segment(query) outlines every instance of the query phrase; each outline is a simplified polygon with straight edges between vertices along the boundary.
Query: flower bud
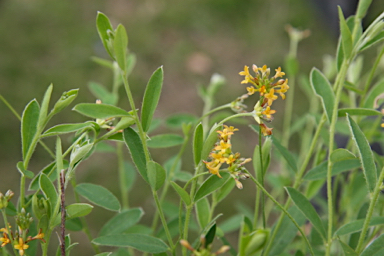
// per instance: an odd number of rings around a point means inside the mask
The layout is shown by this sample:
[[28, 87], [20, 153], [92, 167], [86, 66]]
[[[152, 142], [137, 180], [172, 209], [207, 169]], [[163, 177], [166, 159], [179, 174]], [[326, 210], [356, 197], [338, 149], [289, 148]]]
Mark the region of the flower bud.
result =
[[25, 209], [23, 207], [20, 212], [21, 213], [18, 213], [16, 217], [15, 217], [17, 225], [18, 225], [20, 229], [24, 230], [28, 229], [30, 225], [33, 220], [33, 219], [30, 214], [31, 213], [26, 213]]
[[263, 249], [267, 242], [269, 237], [269, 230], [266, 230], [260, 229], [253, 232], [253, 233], [252, 237], [248, 244], [246, 248], [246, 255], [254, 255], [259, 251]]
[[0, 191], [0, 209], [6, 208], [8, 205], [9, 200], [13, 197], [14, 193], [10, 190], [8, 190], [4, 196]]

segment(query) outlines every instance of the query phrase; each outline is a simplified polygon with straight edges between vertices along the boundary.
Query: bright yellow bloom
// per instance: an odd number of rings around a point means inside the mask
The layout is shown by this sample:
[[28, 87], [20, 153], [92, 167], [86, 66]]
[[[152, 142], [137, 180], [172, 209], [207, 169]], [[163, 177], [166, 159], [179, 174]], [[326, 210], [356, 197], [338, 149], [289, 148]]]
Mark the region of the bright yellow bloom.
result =
[[223, 163], [227, 160], [226, 159], [225, 156], [224, 158], [221, 152], [217, 153], [212, 152], [210, 155], [213, 160], [216, 164]]
[[257, 90], [256, 91], [255, 87], [251, 86], [246, 88], [248, 92], [248, 95], [253, 95]]
[[210, 173], [216, 175], [220, 178], [222, 178], [219, 172], [220, 166], [221, 168], [221, 164], [218, 164], [218, 165], [214, 162], [204, 162]]
[[243, 81], [241, 81], [241, 84], [244, 84], [251, 83], [255, 85], [257, 84], [254, 82], [254, 78], [251, 74], [250, 76], [249, 70], [249, 67], [248, 66], [244, 66], [244, 71], [239, 72], [239, 74], [245, 76]]
[[219, 145], [215, 146], [215, 148], [214, 149], [223, 153], [225, 153], [225, 151], [229, 148], [231, 148], [231, 144], [229, 143], [224, 142], [224, 140], [221, 140]]
[[269, 93], [266, 94], [265, 97], [266, 98], [268, 99], [268, 105], [271, 106], [274, 100], [276, 100], [278, 97], [275, 95], [274, 94], [275, 90], [272, 88]]
[[216, 132], [220, 134], [220, 138], [225, 141], [229, 141], [227, 140], [230, 139], [231, 135], [235, 134], [234, 133], [234, 131], [238, 131], [238, 129], [233, 127], [233, 126], [228, 127], [227, 125], [224, 125], [224, 127], [223, 131], [218, 131]]
[[384, 123], [382, 123], [381, 126], [382, 127], [384, 128]]
[[225, 157], [226, 164], [230, 165], [234, 162], [235, 162], [236, 159], [232, 153], [231, 155], [226, 158]]
[[267, 108], [261, 113], [264, 114], [266, 116], [270, 119], [272, 117], [271, 115], [277, 112], [275, 110], [271, 110], [270, 107], [271, 106], [267, 106]]
[[284, 98], [285, 100], [285, 94], [283, 93], [286, 93], [289, 88], [288, 84], [286, 83], [288, 83], [288, 79], [285, 79], [282, 85], [279, 86], [280, 88], [281, 89], [277, 89], [276, 92], [279, 93], [283, 100]]
[[25, 244], [22, 238], [20, 236], [19, 241], [19, 243], [14, 245], [14, 248], [18, 250], [19, 250], [19, 255], [22, 256], [24, 255], [25, 251], [25, 250], [29, 248], [29, 245]]
[[275, 69], [276, 73], [274, 76], [274, 78], [281, 77], [283, 77], [285, 74], [286, 73], [281, 71], [281, 67], [278, 67], [278, 69]]
[[268, 67], [265, 65], [264, 64], [262, 68], [259, 68], [259, 69], [262, 73], [262, 77], [265, 78], [263, 77], [268, 77], [270, 73], [270, 68], [266, 68]]

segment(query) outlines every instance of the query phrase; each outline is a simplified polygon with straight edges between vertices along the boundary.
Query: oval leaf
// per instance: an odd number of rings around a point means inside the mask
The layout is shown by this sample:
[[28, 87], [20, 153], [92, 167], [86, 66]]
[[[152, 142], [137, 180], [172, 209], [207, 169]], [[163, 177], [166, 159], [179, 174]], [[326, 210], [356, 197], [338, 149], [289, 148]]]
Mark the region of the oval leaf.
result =
[[145, 132], [147, 132], [149, 128], [155, 111], [160, 97], [163, 81], [163, 67], [160, 67], [153, 73], [147, 85], [144, 96], [142, 106], [141, 119], [143, 128]]
[[182, 136], [175, 134], [160, 134], [162, 135], [158, 135], [151, 137], [151, 138], [147, 143], [148, 147], [155, 148], [165, 148], [175, 146], [182, 144], [184, 140]]
[[51, 116], [59, 112], [65, 108], [70, 104], [71, 104], [73, 100], [77, 97], [79, 89], [72, 89], [72, 90], [65, 92], [63, 92], [63, 93], [59, 100], [55, 103], [54, 107], [50, 113]]
[[112, 32], [114, 30], [113, 29], [109, 20], [107, 16], [104, 14], [100, 12], [98, 12], [96, 22], [97, 30], [103, 44], [105, 48], [109, 55], [113, 58], [113, 57], [108, 46], [109, 37], [108, 32]]
[[150, 182], [148, 180], [146, 165], [146, 160], [143, 146], [140, 138], [136, 131], [129, 127], [124, 130], [123, 135], [124, 140], [128, 148], [131, 155], [133, 161], [137, 169], [143, 178], [146, 182]]
[[140, 234], [118, 234], [116, 235], [111, 235], [99, 237], [93, 240], [92, 243], [99, 245], [111, 246], [124, 247], [131, 247], [143, 252], [152, 253], [161, 253], [166, 251], [170, 248], [161, 240], [157, 238], [148, 235]]
[[350, 56], [352, 52], [353, 44], [352, 39], [352, 35], [346, 22], [341, 8], [342, 7], [338, 6], [338, 10], [340, 22], [341, 37], [344, 54], [344, 55], [347, 60]]
[[75, 111], [81, 114], [94, 119], [104, 119], [116, 117], [130, 116], [130, 114], [126, 111], [122, 109], [115, 106], [105, 104], [87, 103], [81, 103], [76, 105], [73, 109]]
[[147, 169], [148, 179], [151, 186], [154, 191], [156, 191], [162, 187], [165, 181], [166, 177], [166, 172], [163, 167], [159, 164], [153, 161], [149, 161], [148, 163], [147, 161]]
[[142, 217], [144, 212], [141, 208], [136, 208], [132, 209], [129, 209], [117, 214], [117, 215], [113, 217], [106, 223], [105, 224], [100, 231], [99, 237], [100, 236], [102, 236], [114, 234], [120, 234], [127, 230], [129, 228], [136, 224], [141, 218]]
[[313, 68], [310, 74], [310, 82], [313, 89], [316, 95], [317, 95], [321, 98], [322, 104], [324, 111], [326, 113], [329, 123], [332, 118], [333, 106], [334, 106], [335, 98], [331, 85], [328, 80], [318, 69], [314, 68]]
[[330, 160], [334, 163], [339, 161], [351, 159], [355, 159], [356, 157], [353, 153], [346, 149], [341, 148], [337, 148], [339, 149], [334, 150], [331, 155]]
[[210, 205], [208, 200], [206, 197], [201, 200], [198, 201], [195, 206], [196, 206], [195, 208], [198, 222], [201, 230], [203, 230], [208, 224], [210, 220], [208, 216], [210, 216]]
[[175, 182], [171, 181], [171, 184], [172, 186], [178, 194], [183, 201], [187, 206], [190, 205], [191, 201], [189, 194], [181, 187], [177, 184]]
[[23, 159], [25, 158], [27, 153], [31, 146], [33, 139], [37, 132], [37, 127], [39, 118], [40, 108], [38, 102], [34, 99], [28, 103], [23, 112], [21, 122], [21, 129], [22, 145], [22, 149]]
[[195, 166], [197, 166], [201, 160], [201, 156], [203, 147], [203, 136], [204, 136], [202, 123], [199, 123], [196, 127], [195, 132], [194, 130], [193, 148], [194, 158]]
[[316, 229], [322, 236], [325, 241], [326, 236], [326, 232], [322, 222], [319, 216], [313, 206], [305, 196], [295, 189], [291, 187], [286, 187], [286, 189], [288, 193], [292, 200], [299, 209], [308, 219]]
[[115, 211], [119, 211], [120, 209], [120, 204], [118, 200], [110, 191], [103, 187], [98, 185], [87, 183], [83, 183], [81, 184], [80, 184], [75, 187], [75, 191], [80, 195], [89, 201], [95, 204], [108, 210]]
[[85, 216], [89, 214], [92, 211], [93, 207], [92, 205], [84, 203], [73, 203], [75, 204], [68, 205], [66, 208], [66, 210], [67, 218], [71, 219], [73, 218]]
[[359, 154], [362, 165], [364, 175], [366, 179], [367, 185], [370, 192], [374, 192], [373, 191], [376, 185], [377, 177], [377, 173], [373, 155], [370, 145], [364, 134], [354, 120], [347, 114], [347, 118], [351, 133], [353, 139], [358, 149]]
[[230, 176], [231, 175], [227, 172], [222, 172], [224, 173], [221, 173], [222, 178], [219, 178], [219, 177], [215, 175], [211, 175], [210, 177], [206, 179], [197, 191], [194, 198], [194, 202], [196, 202], [203, 198], [207, 196], [222, 186], [226, 183]]
[[125, 27], [121, 24], [119, 24], [115, 32], [115, 37], [113, 41], [114, 51], [116, 60], [120, 68], [125, 71], [126, 65], [126, 58], [128, 42], [128, 38]]

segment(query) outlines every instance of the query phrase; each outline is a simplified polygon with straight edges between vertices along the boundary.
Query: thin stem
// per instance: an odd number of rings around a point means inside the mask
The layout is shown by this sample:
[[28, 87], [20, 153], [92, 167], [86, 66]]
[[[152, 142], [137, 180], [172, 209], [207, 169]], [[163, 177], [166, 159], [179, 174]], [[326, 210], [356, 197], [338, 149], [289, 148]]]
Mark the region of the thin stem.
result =
[[357, 254], [360, 254], [364, 248], [363, 249], [363, 245], [365, 238], [373, 212], [373, 211], [378, 199], [378, 197], [381, 191], [381, 187], [384, 179], [384, 167], [381, 171], [380, 175], [373, 193], [371, 196], [370, 204], [368, 210], [360, 236], [356, 250]]
[[305, 234], [298, 223], [295, 220], [282, 205], [278, 202], [276, 200], [272, 195], [268, 193], [261, 183], [258, 182], [249, 172], [250, 171], [245, 170], [245, 172], [247, 172], [253, 182], [257, 185], [260, 190], [274, 202], [277, 207], [281, 209], [284, 213], [292, 222], [298, 229], [306, 243], [312, 255], [315, 255], [311, 246]]
[[20, 209], [25, 208], [25, 179], [26, 179], [24, 174], [21, 175], [20, 184]]
[[9, 109], [17, 118], [20, 122], [21, 121], [21, 117], [17, 112], [7, 100], [0, 94], [0, 99]]
[[118, 167], [119, 183], [121, 196], [123, 209], [128, 209], [129, 207], [129, 200], [127, 190], [125, 186], [126, 175], [124, 165], [124, 160], [122, 146], [123, 148], [123, 143], [119, 142], [117, 142], [116, 148], [116, 152], [118, 160]]
[[239, 113], [228, 117], [224, 119], [220, 122], [219, 121], [218, 125], [221, 125], [230, 120], [234, 118], [246, 116], [251, 116], [255, 115], [251, 112], [246, 112], [248, 113]]
[[175, 246], [173, 242], [168, 228], [165, 227], [167, 227], [167, 223], [165, 218], [164, 213], [161, 207], [159, 199], [156, 191], [153, 191], [153, 197], [154, 197], [157, 208], [158, 212], [159, 210], [159, 215], [161, 220], [164, 227], [164, 230], [166, 234], [169, 244], [172, 250], [173, 250], [174, 246]]
[[11, 234], [8, 221], [7, 218], [5, 208], [1, 209], [2, 214], [5, 226], [5, 228], [9, 231], [7, 232], [8, 238], [9, 238], [11, 243], [10, 243], [14, 253], [14, 255], [18, 255], [15, 248], [13, 247], [14, 243], [14, 240]]
[[[260, 160], [259, 158], [260, 164], [260, 176], [261, 184], [264, 188], [264, 173], [263, 164], [262, 147], [262, 134], [260, 130], [259, 135], [259, 154]], [[265, 199], [264, 194], [261, 194], [261, 203], [262, 215], [263, 227], [265, 230], [266, 226], [266, 222], [265, 209]]]

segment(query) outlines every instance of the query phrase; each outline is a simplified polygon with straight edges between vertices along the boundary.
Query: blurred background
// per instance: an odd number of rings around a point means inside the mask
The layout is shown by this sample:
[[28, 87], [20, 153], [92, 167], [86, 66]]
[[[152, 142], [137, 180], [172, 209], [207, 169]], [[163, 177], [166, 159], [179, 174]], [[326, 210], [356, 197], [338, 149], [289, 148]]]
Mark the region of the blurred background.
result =
[[[219, 73], [228, 80], [217, 96], [217, 105], [228, 103], [245, 92], [245, 86], [240, 84], [242, 78], [237, 74], [245, 66], [266, 64], [273, 70], [281, 65], [284, 71], [284, 60], [289, 48], [289, 38], [284, 28], [287, 23], [299, 29], [309, 29], [312, 35], [300, 43], [298, 53], [301, 74], [306, 76], [314, 65], [322, 70], [324, 54], [335, 55], [338, 33], [337, 4], [342, 5], [345, 17], [354, 13], [356, 1], [274, 0], [263, 1], [259, 0], [110, 0], [49, 1], [45, 0], [0, 0], [0, 94], [21, 114], [25, 105], [34, 98], [41, 102], [44, 91], [51, 82], [54, 86], [52, 101], [56, 101], [64, 91], [80, 87], [79, 95], [74, 104], [82, 102], [96, 102], [86, 86], [91, 80], [112, 88], [112, 72], [92, 62], [91, 56], [108, 57], [99, 39], [95, 24], [97, 11], [105, 12], [115, 27], [120, 22], [126, 27], [129, 38], [129, 50], [137, 55], [137, 63], [130, 77], [130, 82], [137, 104], [140, 104], [147, 80], [157, 67], [164, 65], [165, 77], [162, 96], [155, 117], [162, 119], [174, 113], [189, 113], [197, 116], [201, 114], [203, 104], [197, 93], [197, 85], [207, 86], [213, 73]], [[18, 194], [19, 188], [19, 176], [15, 164], [21, 160], [20, 123], [4, 104], [0, 101], [0, 191], [11, 189]], [[100, 153], [78, 169], [78, 182], [93, 182], [105, 186], [119, 196], [115, 186], [117, 171], [116, 157], [112, 154]], [[244, 182], [244, 191], [234, 191], [218, 210], [227, 209], [223, 221], [237, 211], [237, 207], [252, 206], [254, 189], [251, 182]], [[150, 221], [154, 208], [151, 198], [144, 200], [149, 192], [139, 177], [134, 188], [134, 196], [130, 196], [131, 207], [143, 206], [146, 213], [142, 222]], [[246, 126], [239, 126], [240, 132], [235, 137], [234, 148], [246, 157], [251, 157], [258, 136]], [[91, 230], [95, 236], [106, 219], [114, 214], [96, 207], [90, 217]], [[87, 121], [69, 107], [52, 120], [49, 127], [59, 123]], [[30, 165], [30, 170], [36, 173], [50, 161], [49, 157], [39, 146]], [[294, 117], [306, 111], [308, 100], [298, 88], [295, 96]], [[384, 0], [374, 0], [364, 24], [368, 24], [383, 10]], [[154, 150], [154, 157], [161, 164], [178, 150], [172, 148], [170, 151]], [[277, 130], [283, 129], [279, 117], [283, 103], [276, 104], [277, 113], [272, 126]], [[82, 243], [76, 250], [90, 256], [90, 245]], [[191, 159], [187, 157], [183, 163], [182, 170], [191, 171], [193, 167]], [[120, 107], [129, 110], [124, 91], [121, 91]], [[77, 240], [86, 239], [84, 235], [78, 234]], [[53, 141], [47, 140], [48, 145], [53, 145]]]

